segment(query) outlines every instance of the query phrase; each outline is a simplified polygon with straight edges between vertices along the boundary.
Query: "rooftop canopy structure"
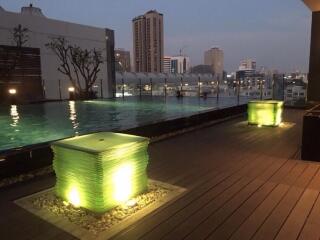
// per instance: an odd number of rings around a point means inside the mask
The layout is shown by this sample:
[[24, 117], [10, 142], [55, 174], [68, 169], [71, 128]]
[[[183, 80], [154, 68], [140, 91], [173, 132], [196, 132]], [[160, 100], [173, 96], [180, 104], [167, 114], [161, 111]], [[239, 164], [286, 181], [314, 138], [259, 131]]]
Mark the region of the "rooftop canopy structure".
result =
[[203, 81], [212, 81], [215, 77], [211, 74], [176, 74], [166, 73], [168, 74], [160, 73], [142, 73], [126, 72], [122, 73], [118, 72], [117, 74], [116, 72], [116, 77], [117, 83], [121, 83], [123, 78], [127, 84], [128, 83], [136, 83], [140, 81], [145, 82], [149, 82], [151, 78], [154, 84], [155, 83], [163, 83], [166, 78], [167, 82], [180, 83], [182, 77], [184, 82], [196, 82], [200, 79], [199, 78]]
[[320, 11], [320, 0], [303, 0], [304, 3], [309, 7], [311, 11], [316, 12], [316, 11]]

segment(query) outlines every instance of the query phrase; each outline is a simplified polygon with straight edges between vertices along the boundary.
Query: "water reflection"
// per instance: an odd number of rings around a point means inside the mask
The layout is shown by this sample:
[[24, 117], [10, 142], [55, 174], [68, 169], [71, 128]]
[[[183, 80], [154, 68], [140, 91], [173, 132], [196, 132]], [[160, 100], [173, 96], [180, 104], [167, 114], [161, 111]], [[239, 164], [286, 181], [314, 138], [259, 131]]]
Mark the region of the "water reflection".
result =
[[69, 105], [70, 115], [69, 119], [71, 120], [73, 127], [74, 131], [75, 129], [75, 134], [77, 135], [79, 134], [78, 129], [79, 128], [79, 124], [77, 120], [77, 112], [76, 110], [75, 101], [69, 101]]
[[17, 105], [11, 105], [10, 113], [12, 121], [12, 123], [10, 125], [13, 127], [17, 127], [19, 123], [19, 119], [20, 119], [18, 110]]

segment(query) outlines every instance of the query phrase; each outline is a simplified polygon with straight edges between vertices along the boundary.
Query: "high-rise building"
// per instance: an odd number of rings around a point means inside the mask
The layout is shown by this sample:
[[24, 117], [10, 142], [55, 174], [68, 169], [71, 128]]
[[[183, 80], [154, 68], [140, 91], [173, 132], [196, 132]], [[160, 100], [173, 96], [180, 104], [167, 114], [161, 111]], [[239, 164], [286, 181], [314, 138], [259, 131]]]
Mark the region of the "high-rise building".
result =
[[190, 58], [186, 56], [176, 56], [171, 58], [171, 73], [176, 73], [181, 74], [188, 73], [190, 70]]
[[245, 59], [240, 62], [239, 70], [251, 70], [255, 71], [256, 69], [256, 61], [255, 61], [251, 59]]
[[116, 49], [115, 52], [115, 60], [117, 67], [116, 65], [116, 70], [122, 72], [130, 72], [131, 70], [130, 52], [123, 49]]
[[134, 67], [136, 72], [157, 72], [155, 73], [163, 72], [164, 49], [163, 22], [163, 14], [159, 13], [154, 10], [152, 10], [143, 15], [137, 17], [132, 20], [133, 26], [133, 45], [134, 63]]
[[224, 66], [224, 54], [223, 50], [217, 47], [215, 47], [206, 51], [204, 55], [204, 61], [205, 65], [209, 65], [212, 67], [212, 71], [214, 72], [216, 79], [221, 80], [222, 80], [223, 76]]
[[164, 64], [163, 68], [163, 72], [166, 73], [171, 73], [171, 58], [170, 56], [166, 56], [164, 57], [163, 66]]

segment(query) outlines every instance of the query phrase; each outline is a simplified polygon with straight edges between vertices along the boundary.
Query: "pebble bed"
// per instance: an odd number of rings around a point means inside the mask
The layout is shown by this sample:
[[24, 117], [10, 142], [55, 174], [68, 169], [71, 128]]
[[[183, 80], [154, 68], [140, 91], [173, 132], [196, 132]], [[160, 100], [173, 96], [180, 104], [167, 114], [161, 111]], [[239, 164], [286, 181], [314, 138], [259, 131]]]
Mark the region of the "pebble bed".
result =
[[55, 196], [53, 191], [43, 193], [43, 194], [31, 200], [34, 207], [38, 209], [43, 209], [52, 213], [58, 216], [63, 216], [71, 222], [87, 230], [93, 234], [97, 235], [102, 232], [107, 230], [113, 226], [117, 224], [156, 201], [166, 196], [171, 190], [165, 188], [153, 182], [148, 185], [148, 192], [140, 195], [130, 200], [126, 203], [119, 206], [101, 215], [98, 215], [81, 208], [77, 208], [72, 205], [67, 203], [61, 199]]
[[16, 176], [7, 178], [0, 180], [0, 188], [1, 188], [13, 185], [14, 184], [27, 181], [35, 178], [51, 174], [53, 173], [53, 169], [52, 166], [47, 166], [49, 167], [46, 167], [29, 172], [30, 173], [23, 174]]

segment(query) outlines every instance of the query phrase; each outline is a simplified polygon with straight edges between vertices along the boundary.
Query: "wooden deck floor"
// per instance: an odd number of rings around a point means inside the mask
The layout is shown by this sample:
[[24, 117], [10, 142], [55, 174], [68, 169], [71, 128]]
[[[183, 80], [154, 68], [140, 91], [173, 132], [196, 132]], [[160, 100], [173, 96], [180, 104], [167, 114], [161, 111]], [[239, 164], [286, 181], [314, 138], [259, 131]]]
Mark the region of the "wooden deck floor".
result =
[[193, 239], [319, 239], [320, 235], [320, 179], [319, 164], [300, 161], [296, 159], [300, 144], [302, 111], [288, 110], [284, 121], [294, 124], [288, 124], [283, 128], [260, 128], [250, 127], [240, 120], [235, 120], [161, 142], [152, 145], [150, 153], [152, 163], [150, 169], [150, 176], [159, 180], [185, 187], [189, 190], [187, 194], [175, 202], [167, 205], [134, 225], [113, 239]]
[[[320, 164], [304, 162], [297, 159], [300, 144], [301, 132], [301, 123], [303, 111], [293, 110], [287, 110], [285, 116], [285, 121], [291, 123], [282, 128], [265, 128], [249, 127], [241, 118], [152, 144], [150, 148], [151, 163], [149, 169], [149, 176], [154, 179], [184, 187], [188, 189], [185, 195], [177, 200], [162, 207], [133, 225], [113, 238], [119, 240], [148, 239], [152, 240], [161, 239], [194, 239], [320, 239]], [[16, 197], [52, 185], [54, 180], [49, 178], [0, 192], [0, 209], [8, 218], [0, 221], [0, 235], [5, 236], [19, 236], [23, 239], [72, 239], [71, 236], [8, 203]], [[6, 229], [9, 225], [16, 224], [14, 232]], [[29, 223], [28, 227], [18, 228], [22, 223]], [[8, 207], [12, 210], [11, 214], [7, 211]]]

